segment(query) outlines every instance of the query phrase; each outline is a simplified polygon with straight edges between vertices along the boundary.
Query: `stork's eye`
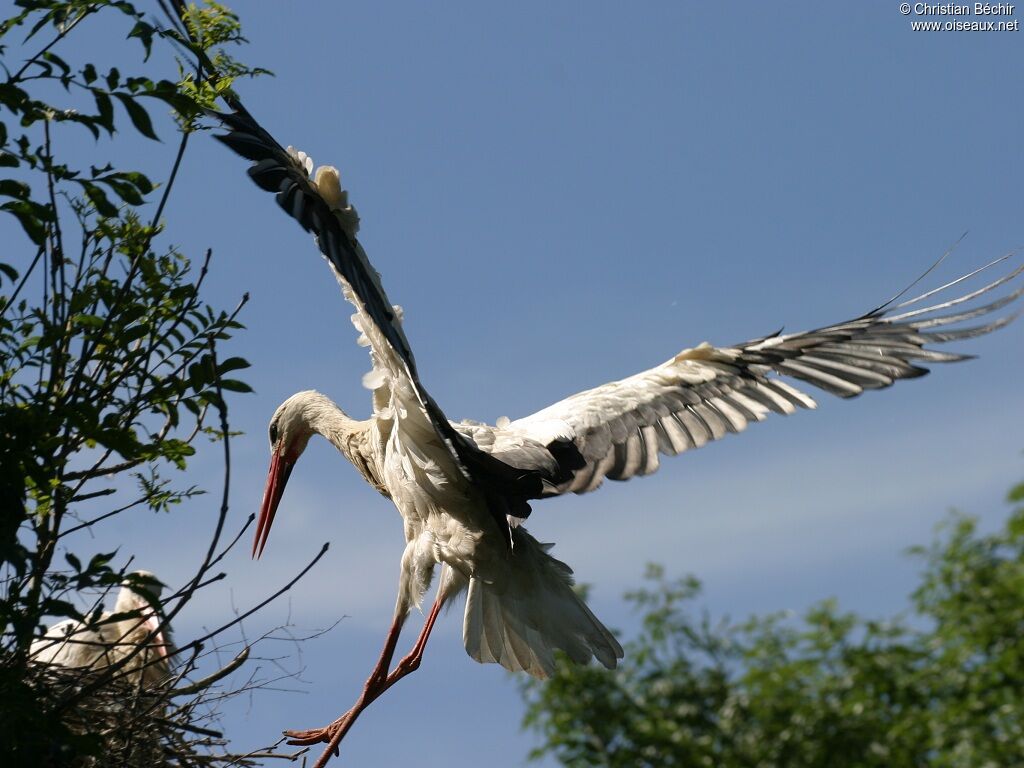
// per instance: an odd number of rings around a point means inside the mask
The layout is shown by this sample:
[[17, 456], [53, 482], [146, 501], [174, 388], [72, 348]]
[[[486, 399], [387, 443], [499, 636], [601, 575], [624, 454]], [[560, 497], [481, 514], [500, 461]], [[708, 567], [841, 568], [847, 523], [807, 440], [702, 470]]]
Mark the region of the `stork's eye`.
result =
[[272, 445], [276, 444], [278, 439], [278, 428], [276, 422], [270, 424], [269, 431], [269, 435], [270, 441]]

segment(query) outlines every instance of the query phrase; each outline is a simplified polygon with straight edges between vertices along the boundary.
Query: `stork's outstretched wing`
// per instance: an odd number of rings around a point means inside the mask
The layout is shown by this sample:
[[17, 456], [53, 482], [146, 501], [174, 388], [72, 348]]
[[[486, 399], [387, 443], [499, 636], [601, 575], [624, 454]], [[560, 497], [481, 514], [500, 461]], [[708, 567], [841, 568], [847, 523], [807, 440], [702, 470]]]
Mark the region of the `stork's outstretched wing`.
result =
[[286, 150], [247, 113], [214, 113], [216, 117], [230, 129], [228, 133], [216, 137], [240, 155], [255, 162], [247, 172], [261, 189], [275, 193], [278, 204], [305, 229], [315, 235], [321, 252], [343, 284], [347, 299], [354, 304], [359, 313], [369, 319], [381, 339], [374, 349], [380, 362], [396, 361], [416, 387], [425, 408], [437, 408], [420, 384], [414, 358], [400, 321], [381, 284], [380, 279], [354, 235], [358, 219], [352, 214], [346, 219], [338, 209], [338, 201], [326, 199], [318, 184], [310, 178], [311, 167], [302, 153]]
[[[729, 347], [715, 348], [706, 343], [683, 351], [661, 365], [628, 378], [573, 395], [534, 414], [495, 429], [492, 442], [505, 446], [520, 446], [521, 466], [529, 466], [538, 446], [560, 436], [571, 440], [586, 462], [569, 481], [548, 487], [545, 496], [568, 492], [583, 493], [596, 489], [605, 478], [624, 480], [658, 470], [659, 454], [674, 455], [744, 429], [751, 422], [763, 420], [769, 412], [789, 414], [800, 408], [815, 408], [813, 399], [776, 376], [787, 376], [844, 398], [853, 397], [868, 389], [886, 388], [899, 379], [919, 377], [928, 372], [918, 364], [965, 360], [970, 356], [926, 349], [924, 345], [954, 341], [988, 333], [1009, 323], [1016, 315], [1009, 315], [976, 327], [930, 331], [989, 314], [1012, 302], [1024, 293], [1024, 286], [992, 302], [952, 314], [943, 311], [967, 303], [1016, 279], [1024, 270], [1024, 265], [979, 289], [935, 305], [922, 306], [927, 299], [1009, 258], [1005, 257], [945, 285], [896, 306], [890, 302], [854, 320], [803, 333], [770, 336]], [[516, 453], [506, 448], [509, 458]]]
[[320, 250], [341, 284], [346, 297], [357, 309], [359, 328], [366, 334], [377, 371], [401, 377], [403, 385], [411, 387], [425, 415], [463, 473], [490, 494], [495, 517], [504, 520], [504, 514], [510, 511], [524, 517], [528, 512], [527, 499], [539, 497], [552, 480], [541, 468], [515, 468], [488, 453], [454, 429], [441, 409], [420, 382], [415, 361], [398, 313], [386, 296], [379, 277], [355, 236], [355, 226], [358, 220], [351, 208], [347, 208], [334, 168], [318, 169], [316, 181], [310, 178], [311, 164], [299, 153], [285, 149], [245, 111], [240, 108], [232, 113], [210, 113], [229, 128], [228, 133], [216, 137], [237, 153], [254, 162], [247, 172], [260, 188], [275, 193], [280, 206], [307, 230], [314, 233]]

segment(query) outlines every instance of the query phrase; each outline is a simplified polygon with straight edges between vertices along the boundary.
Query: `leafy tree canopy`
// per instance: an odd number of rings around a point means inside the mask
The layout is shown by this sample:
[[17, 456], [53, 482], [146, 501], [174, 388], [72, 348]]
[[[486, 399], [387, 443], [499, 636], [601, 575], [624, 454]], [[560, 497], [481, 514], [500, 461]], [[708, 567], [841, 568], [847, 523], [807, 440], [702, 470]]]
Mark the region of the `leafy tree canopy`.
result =
[[[690, 610], [700, 585], [693, 577], [670, 581], [660, 567], [648, 567], [649, 586], [626, 595], [643, 617], [642, 632], [626, 646], [626, 657], [619, 670], [609, 671], [562, 662], [549, 683], [528, 682], [523, 690], [529, 707], [524, 722], [544, 737], [534, 756], [550, 754], [566, 766], [751, 767], [793, 766], [907, 768], [923, 766], [1005, 766], [1021, 764], [1024, 752], [1024, 509], [1019, 505], [999, 532], [980, 534], [975, 520], [958, 514], [945, 522], [932, 545], [911, 550], [924, 564], [921, 582], [912, 595], [913, 615], [877, 622], [841, 610], [833, 600], [819, 603], [797, 622], [781, 614], [753, 618], [741, 624], [717, 623]], [[1011, 503], [1024, 503], [1023, 483], [1010, 492]]]
[[[136, 5], [125, 0], [17, 0], [0, 23], [0, 216], [5, 235], [0, 268], [0, 737], [4, 765], [153, 765], [152, 754], [163, 756], [159, 764], [250, 765], [254, 758], [228, 755], [220, 733], [198, 725], [213, 715], [205, 691], [246, 660], [248, 651], [205, 680], [181, 686], [233, 621], [177, 648], [174, 680], [142, 695], [125, 680], [146, 643], [130, 644], [119, 660], [91, 669], [36, 663], [33, 658], [47, 625], [61, 618], [93, 631], [103, 625], [103, 602], [123, 580], [131, 562], [131, 552], [96, 552], [91, 533], [127, 514], [170, 511], [200, 491], [180, 480], [200, 436], [223, 441], [224, 491], [209, 507], [208, 548], [192, 576], [153, 607], [163, 630], [202, 587], [226, 575], [212, 571], [238, 539], [223, 541], [230, 465], [226, 393], [250, 391], [236, 376], [248, 362], [222, 353], [224, 343], [240, 327], [234, 311], [211, 306], [201, 293], [211, 254], [192, 260], [170, 240], [163, 214], [199, 115], [229, 93], [234, 79], [262, 73], [231, 58], [228, 47], [243, 41], [237, 16], [215, 2], [187, 6], [180, 0]], [[161, 176], [151, 178], [124, 161], [132, 142], [146, 142]], [[101, 35], [110, 47], [68, 44], [83, 34]]]

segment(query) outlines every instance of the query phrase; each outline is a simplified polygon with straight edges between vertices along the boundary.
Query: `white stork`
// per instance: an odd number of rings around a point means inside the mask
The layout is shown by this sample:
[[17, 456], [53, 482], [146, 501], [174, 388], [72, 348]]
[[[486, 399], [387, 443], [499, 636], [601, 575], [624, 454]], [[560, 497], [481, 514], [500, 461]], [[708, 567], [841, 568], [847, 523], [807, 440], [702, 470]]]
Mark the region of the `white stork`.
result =
[[[393, 308], [355, 235], [358, 223], [333, 167], [319, 167], [311, 180], [312, 161], [303, 154], [284, 149], [240, 107], [234, 114], [218, 115], [230, 130], [219, 139], [254, 163], [248, 173], [261, 188], [276, 193], [281, 207], [312, 233], [351, 304], [361, 346], [369, 346], [373, 369], [363, 380], [372, 391], [373, 414], [367, 421], [350, 418], [326, 396], [310, 390], [290, 397], [275, 412], [269, 426], [271, 464], [254, 543], [255, 557], [263, 550], [288, 477], [313, 434], [325, 436], [381, 494], [393, 500], [403, 519], [406, 539], [393, 622], [380, 658], [354, 707], [325, 728], [286, 732], [295, 744], [330, 743], [318, 765], [324, 764], [361, 711], [394, 682], [417, 668], [441, 606], [455, 595], [468, 589], [463, 631], [465, 647], [472, 658], [543, 678], [552, 673], [556, 649], [582, 664], [594, 658], [610, 669], [623, 654], [621, 646], [572, 589], [571, 569], [519, 525], [535, 499], [596, 490], [605, 478], [623, 480], [657, 471], [661, 455], [674, 455], [740, 431], [772, 412], [784, 415], [815, 406], [814, 399], [778, 377], [785, 376], [845, 398], [927, 373], [922, 364], [964, 360], [966, 356], [925, 347], [988, 333], [1010, 322], [1010, 315], [969, 328], [949, 329], [950, 325], [994, 312], [1022, 295], [1024, 286], [988, 303], [948, 312], [1010, 282], [1024, 271], [1023, 265], [974, 291], [929, 305], [926, 300], [1004, 259], [908, 301], [897, 303], [902, 294], [858, 318], [808, 332], [772, 335], [723, 348], [704, 343], [682, 351], [657, 367], [567, 398], [525, 418], [489, 424], [449, 421], [421, 384], [397, 306]], [[412, 651], [390, 670], [398, 636], [410, 608], [419, 605], [438, 565], [442, 566], [437, 596]]]
[[43, 637], [33, 642], [29, 653], [32, 662], [97, 671], [124, 662], [124, 667], [116, 673], [118, 678], [145, 688], [152, 688], [167, 678], [168, 670], [169, 630], [162, 626], [156, 609], [163, 586], [152, 573], [140, 570], [132, 573], [123, 581], [113, 611], [104, 612], [96, 622], [86, 623], [72, 619], [62, 621], [50, 627]]

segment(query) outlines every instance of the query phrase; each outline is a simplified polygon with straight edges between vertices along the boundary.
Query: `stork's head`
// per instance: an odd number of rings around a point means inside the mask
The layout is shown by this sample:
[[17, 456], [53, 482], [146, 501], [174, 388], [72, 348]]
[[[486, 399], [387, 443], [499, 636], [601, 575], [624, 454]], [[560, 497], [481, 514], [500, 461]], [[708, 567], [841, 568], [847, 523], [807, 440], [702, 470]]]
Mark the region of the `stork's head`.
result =
[[327, 397], [315, 391], [309, 390], [292, 395], [278, 407], [269, 423], [269, 436], [271, 452], [271, 462], [259, 516], [253, 547], [253, 556], [258, 558], [265, 547], [276, 512], [293, 467], [305, 449], [311, 436], [321, 430], [320, 425], [322, 414], [332, 411], [339, 414], [340, 409]]
[[114, 609], [115, 614], [134, 613], [137, 618], [123, 620], [132, 624], [132, 630], [138, 629], [149, 637], [148, 643], [153, 646], [161, 660], [166, 658], [169, 645], [169, 631], [166, 627], [161, 629], [162, 620], [158, 612], [159, 600], [164, 586], [154, 574], [148, 571], [138, 570], [127, 574], [122, 583]]

